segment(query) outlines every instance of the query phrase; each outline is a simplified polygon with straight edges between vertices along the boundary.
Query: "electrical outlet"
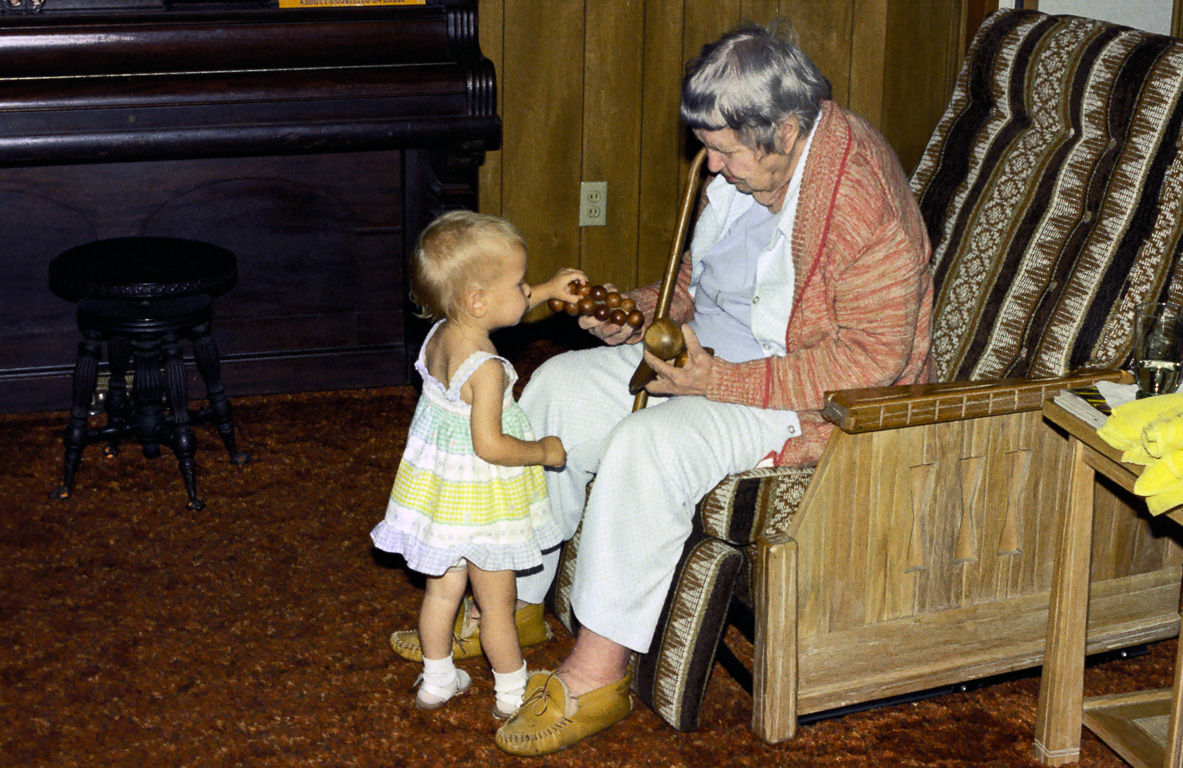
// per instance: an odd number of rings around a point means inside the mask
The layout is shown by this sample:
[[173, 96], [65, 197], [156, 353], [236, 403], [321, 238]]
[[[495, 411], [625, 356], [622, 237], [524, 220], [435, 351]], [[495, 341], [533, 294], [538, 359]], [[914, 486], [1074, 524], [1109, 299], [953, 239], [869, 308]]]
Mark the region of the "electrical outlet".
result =
[[580, 191], [580, 226], [604, 226], [606, 222], [606, 210], [607, 182], [581, 182]]

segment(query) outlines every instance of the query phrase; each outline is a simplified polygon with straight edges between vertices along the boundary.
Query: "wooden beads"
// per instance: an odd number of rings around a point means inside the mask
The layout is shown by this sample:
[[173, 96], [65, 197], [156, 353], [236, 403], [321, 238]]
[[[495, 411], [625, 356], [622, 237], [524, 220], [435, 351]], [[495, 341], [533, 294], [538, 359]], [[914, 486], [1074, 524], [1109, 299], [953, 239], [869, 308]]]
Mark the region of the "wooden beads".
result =
[[634, 300], [615, 291], [610, 291], [603, 286], [571, 282], [570, 288], [582, 298], [575, 304], [555, 298], [549, 299], [548, 306], [553, 312], [563, 311], [572, 316], [593, 316], [598, 320], [622, 326], [627, 325], [638, 328], [644, 324], [645, 319], [643, 313], [637, 309]]

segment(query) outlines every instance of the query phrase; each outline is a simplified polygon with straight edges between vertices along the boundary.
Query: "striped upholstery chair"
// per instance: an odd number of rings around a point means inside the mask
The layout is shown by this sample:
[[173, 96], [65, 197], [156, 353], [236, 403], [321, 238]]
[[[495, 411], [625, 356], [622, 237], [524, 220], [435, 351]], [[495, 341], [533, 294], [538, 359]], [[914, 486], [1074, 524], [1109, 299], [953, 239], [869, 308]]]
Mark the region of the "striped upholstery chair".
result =
[[[947, 108], [911, 180], [933, 241], [935, 285], [933, 353], [939, 385], [831, 393], [825, 415], [839, 425], [816, 468], [756, 470], [727, 478], [701, 502], [652, 650], [638, 660], [637, 694], [673, 726], [694, 729], [730, 602], [735, 598], [755, 612], [753, 729], [770, 742], [793, 736], [798, 716], [1037, 666], [1042, 659], [1057, 519], [1065, 489], [1066, 442], [1041, 421], [1041, 403], [1067, 384], [1115, 376], [1131, 352], [1131, 305], [1147, 299], [1183, 300], [1177, 257], [1183, 244], [1183, 42], [1102, 22], [1021, 10], [997, 12], [978, 31]], [[1137, 502], [1103, 486], [1099, 498], [1090, 611], [1089, 649], [1096, 652], [1173, 636], [1178, 632], [1181, 547]], [[554, 610], [571, 627], [566, 566], [558, 579]], [[573, 562], [577, 541], [568, 546], [564, 566]]]

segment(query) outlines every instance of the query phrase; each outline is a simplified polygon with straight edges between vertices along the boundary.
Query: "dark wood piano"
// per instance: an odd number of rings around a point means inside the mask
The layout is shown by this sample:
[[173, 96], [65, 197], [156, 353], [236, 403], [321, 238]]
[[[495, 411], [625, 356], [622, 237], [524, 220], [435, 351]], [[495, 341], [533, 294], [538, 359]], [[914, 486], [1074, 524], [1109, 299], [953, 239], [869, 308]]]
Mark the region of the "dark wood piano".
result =
[[171, 0], [0, 0], [0, 412], [65, 409], [78, 334], [72, 305], [48, 292], [47, 264], [58, 252], [91, 239], [129, 235], [181, 236], [210, 241], [239, 255], [237, 287], [215, 302], [215, 326], [231, 395], [380, 386], [406, 382], [422, 330], [406, 301], [405, 259], [419, 230], [436, 212], [455, 207], [475, 207], [478, 165], [500, 141], [492, 64], [479, 52], [475, 0], [430, 0], [421, 4], [350, 6], [311, 0], [253, 0], [213, 2]]

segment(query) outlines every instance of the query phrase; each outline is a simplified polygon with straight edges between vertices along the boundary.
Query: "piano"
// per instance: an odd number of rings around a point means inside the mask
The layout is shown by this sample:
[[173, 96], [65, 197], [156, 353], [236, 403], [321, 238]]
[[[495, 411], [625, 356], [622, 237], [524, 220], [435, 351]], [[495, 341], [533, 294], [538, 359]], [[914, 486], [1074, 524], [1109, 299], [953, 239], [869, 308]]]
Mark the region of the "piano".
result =
[[310, 0], [0, 0], [0, 264], [0, 413], [67, 408], [77, 332], [73, 306], [48, 292], [47, 264], [58, 252], [91, 239], [132, 235], [190, 237], [223, 246], [238, 255], [238, 285], [215, 302], [215, 328], [231, 395], [382, 386], [406, 383], [424, 329], [406, 298], [406, 259], [420, 230], [438, 211], [476, 206], [478, 165], [500, 142], [493, 67], [478, 46], [476, 1]]

